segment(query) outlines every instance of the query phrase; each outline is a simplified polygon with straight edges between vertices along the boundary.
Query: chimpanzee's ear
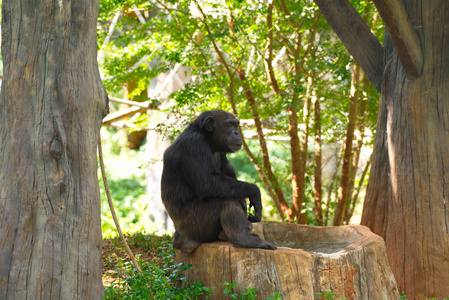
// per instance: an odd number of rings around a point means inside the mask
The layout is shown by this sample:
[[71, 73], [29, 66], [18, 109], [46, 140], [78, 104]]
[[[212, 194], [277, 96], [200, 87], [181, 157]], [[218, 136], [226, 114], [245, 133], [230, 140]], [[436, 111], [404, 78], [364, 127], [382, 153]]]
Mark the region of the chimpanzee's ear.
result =
[[213, 117], [212, 116], [208, 116], [205, 120], [204, 123], [204, 127], [207, 131], [212, 132], [214, 131], [215, 123], [215, 121]]

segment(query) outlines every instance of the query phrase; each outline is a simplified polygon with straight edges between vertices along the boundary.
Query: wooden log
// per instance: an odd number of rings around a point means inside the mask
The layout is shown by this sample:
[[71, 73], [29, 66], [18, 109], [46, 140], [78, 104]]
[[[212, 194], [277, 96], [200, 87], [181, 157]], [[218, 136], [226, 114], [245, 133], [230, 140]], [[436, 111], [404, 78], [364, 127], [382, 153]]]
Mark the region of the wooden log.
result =
[[314, 299], [326, 299], [316, 293], [331, 292], [338, 298], [357, 299], [399, 299], [398, 289], [387, 260], [384, 240], [364, 226], [315, 227], [288, 223], [272, 222], [255, 223], [254, 230], [261, 237], [279, 246], [277, 250], [248, 249], [234, 247], [228, 242], [218, 242], [201, 244], [191, 255], [177, 251], [176, 260], [193, 266], [185, 273], [189, 281], [201, 281], [208, 287], [216, 287], [212, 299], [222, 299], [224, 287], [223, 282], [237, 283], [236, 293], [242, 292], [247, 287], [255, 287], [258, 292], [258, 300], [273, 296], [273, 292], [279, 292], [283, 300]]

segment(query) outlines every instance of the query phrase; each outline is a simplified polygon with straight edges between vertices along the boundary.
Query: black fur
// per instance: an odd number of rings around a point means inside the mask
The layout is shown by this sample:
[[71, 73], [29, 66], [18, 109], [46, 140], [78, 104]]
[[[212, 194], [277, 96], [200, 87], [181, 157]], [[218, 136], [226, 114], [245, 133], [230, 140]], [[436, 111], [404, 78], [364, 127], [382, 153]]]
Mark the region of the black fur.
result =
[[[240, 149], [242, 145], [242, 139], [238, 130], [238, 120], [230, 113], [220, 110], [203, 112], [194, 122], [187, 127], [169, 148], [164, 152], [164, 165], [161, 184], [162, 200], [168, 213], [175, 225], [174, 247], [185, 252], [192, 252], [200, 243], [215, 241], [224, 237], [237, 246], [255, 248], [276, 249], [274, 245], [248, 232], [248, 219], [253, 222], [261, 220], [262, 210], [260, 191], [256, 185], [237, 180], [234, 167], [230, 164], [226, 157], [226, 153], [234, 152]], [[250, 206], [254, 207], [255, 215], [247, 216], [246, 197], [250, 199]]]

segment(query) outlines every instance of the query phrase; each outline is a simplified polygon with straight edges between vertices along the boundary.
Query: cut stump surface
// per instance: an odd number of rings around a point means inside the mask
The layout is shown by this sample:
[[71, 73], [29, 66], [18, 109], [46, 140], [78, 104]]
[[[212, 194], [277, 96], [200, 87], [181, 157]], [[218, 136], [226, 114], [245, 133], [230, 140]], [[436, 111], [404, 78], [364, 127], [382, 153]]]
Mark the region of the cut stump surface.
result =
[[254, 223], [254, 232], [264, 239], [278, 246], [277, 250], [248, 249], [234, 247], [228, 242], [218, 242], [201, 244], [191, 255], [177, 251], [176, 261], [193, 265], [186, 273], [187, 279], [191, 281], [202, 281], [206, 287], [216, 287], [213, 298], [222, 299], [224, 287], [223, 282], [237, 283], [236, 292], [243, 292], [247, 286], [257, 288], [258, 300], [273, 296], [275, 292], [279, 292], [283, 300], [314, 299], [325, 299], [316, 293], [331, 292], [338, 298], [357, 299], [399, 299], [398, 289], [387, 260], [384, 240], [364, 226], [316, 227], [288, 223], [272, 222]]

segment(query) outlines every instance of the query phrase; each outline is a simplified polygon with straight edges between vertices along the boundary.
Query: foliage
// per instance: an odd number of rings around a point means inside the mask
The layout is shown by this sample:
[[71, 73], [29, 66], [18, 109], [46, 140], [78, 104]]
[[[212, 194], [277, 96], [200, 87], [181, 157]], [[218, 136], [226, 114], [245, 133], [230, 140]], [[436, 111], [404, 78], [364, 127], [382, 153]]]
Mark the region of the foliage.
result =
[[[323, 291], [315, 294], [322, 297], [322, 299], [331, 300], [337, 300], [337, 299], [334, 293], [329, 291]], [[340, 300], [347, 300], [347, 298], [337, 298]]]
[[[114, 206], [122, 227], [128, 231], [134, 232], [146, 229], [150, 231], [156, 229], [147, 222], [148, 218], [146, 210], [148, 200], [145, 194], [145, 169], [141, 166], [148, 160], [144, 155], [146, 151], [139, 151], [131, 150], [126, 147], [126, 136], [112, 128], [102, 128], [102, 141], [107, 179]], [[101, 176], [99, 182], [101, 200], [102, 222], [102, 228], [103, 236], [108, 237], [116, 235], [116, 230], [109, 207]]]
[[[184, 275], [186, 270], [191, 267], [190, 265], [184, 266], [173, 262], [175, 251], [169, 244], [170, 238], [166, 236], [159, 245], [159, 249], [152, 251], [158, 251], [158, 260], [152, 261], [139, 259], [139, 264], [143, 272], [137, 272], [135, 268], [129, 263], [119, 260], [121, 263], [117, 271], [118, 278], [112, 281], [110, 285], [106, 287], [105, 292], [106, 299], [196, 299], [201, 295], [208, 296], [212, 290], [206, 287], [200, 282], [187, 282]], [[139, 235], [136, 240], [140, 240], [143, 235]], [[151, 242], [147, 240], [145, 244]]]
[[245, 287], [245, 292], [240, 296], [232, 291], [234, 289], [237, 287], [237, 284], [235, 283], [224, 282], [223, 285], [227, 287], [224, 291], [224, 295], [228, 295], [234, 300], [242, 300], [244, 299], [253, 300], [257, 298], [257, 290], [253, 288], [249, 287]]
[[[276, 4], [271, 12], [267, 4], [257, 1], [192, 1], [188, 0], [143, 2], [128, 0], [100, 0], [99, 31], [100, 66], [108, 93], [121, 95], [124, 86], [133, 85], [127, 97], [137, 101], [150, 100], [163, 104], [169, 119], [182, 118], [181, 126], [202, 110], [220, 108], [234, 112], [243, 120], [261, 120], [264, 125], [264, 135], [256, 134], [258, 141], [247, 141], [255, 158], [252, 162], [262, 172], [267, 172], [267, 166], [262, 157], [268, 156], [277, 182], [269, 181], [264, 187], [267, 192], [279, 185], [284, 195], [291, 195], [292, 168], [288, 110], [293, 107], [298, 113], [300, 129], [299, 138], [306, 139], [304, 126], [309, 125], [309, 137], [313, 133], [311, 117], [306, 118], [304, 106], [313, 88], [321, 102], [321, 118], [323, 142], [329, 144], [342, 143], [346, 135], [352, 59], [322, 17], [314, 2], [310, 0], [286, 1], [287, 10]], [[158, 75], [176, 72], [182, 69], [189, 81], [182, 88], [169, 96], [159, 90], [152, 90], [148, 93], [147, 88]], [[315, 224], [313, 206], [314, 197], [312, 160], [308, 158], [306, 168], [303, 212], [307, 214], [310, 224]], [[368, 101], [366, 127], [374, 134], [376, 121], [378, 92], [369, 86], [359, 87], [361, 96]], [[374, 7], [368, 1], [353, 1], [354, 7], [366, 16], [367, 22], [375, 22]], [[271, 64], [280, 92], [274, 92], [267, 65]], [[171, 130], [179, 131], [179, 127], [168, 124], [161, 124], [157, 127], [165, 134]], [[269, 142], [268, 153], [264, 153], [260, 143], [264, 139], [275, 139], [283, 142]], [[246, 134], [255, 134], [257, 128], [250, 122], [244, 125]], [[378, 21], [373, 28], [380, 39], [384, 27]], [[260, 175], [252, 168], [246, 176], [254, 178]], [[324, 184], [329, 185], [331, 176], [326, 173]], [[272, 50], [272, 61], [268, 62], [268, 49]], [[372, 143], [372, 136], [364, 140], [366, 144]], [[272, 18], [271, 26], [266, 19], [270, 13]], [[291, 197], [287, 196], [288, 205], [292, 204]], [[270, 31], [274, 37], [270, 43]], [[309, 86], [311, 77], [314, 85]]]
[[[422, 292], [419, 297], [419, 299], [426, 300], [436, 300], [440, 298], [435, 297], [431, 298], [426, 297]], [[400, 300], [407, 300], [408, 298], [405, 292], [403, 290], [402, 293], [400, 296]], [[440, 299], [442, 300], [449, 300], [449, 294], [448, 297], [442, 298]], [[398, 288], [399, 290], [399, 287]]]
[[[280, 183], [280, 185], [284, 193], [291, 193], [290, 176], [289, 165], [290, 167], [291, 160], [289, 152], [285, 148], [285, 143], [267, 140], [270, 153], [274, 159], [273, 163], [278, 171], [278, 176]], [[270, 199], [266, 191], [260, 181], [260, 179], [255, 167], [251, 162], [246, 152], [244, 151], [239, 151], [228, 156], [230, 161], [236, 167], [237, 179], [256, 184], [261, 188], [262, 198], [267, 199]], [[264, 208], [263, 215], [264, 219], [275, 220], [280, 221], [279, 215], [277, 213], [271, 200], [268, 200], [269, 205]], [[257, 142], [253, 140], [249, 140], [248, 145], [251, 151], [257, 151], [259, 146]]]
[[[224, 295], [229, 295], [231, 299], [236, 300], [254, 300], [258, 298], [257, 295], [257, 289], [256, 289], [252, 287], [245, 287], [245, 291], [239, 294], [233, 291], [233, 290], [237, 288], [237, 284], [235, 283], [223, 282], [222, 285], [227, 287], [223, 290]], [[274, 292], [274, 297], [267, 297], [266, 300], [280, 300], [282, 299], [279, 292]]]
[[[195, 299], [201, 295], [206, 295], [210, 293], [210, 289], [203, 286], [201, 282], [187, 283], [183, 273], [191, 266], [184, 266], [177, 264], [169, 265], [162, 269], [153, 263], [148, 264], [144, 261], [138, 262], [144, 266], [141, 272], [137, 272], [128, 266], [124, 266], [123, 275], [124, 279], [121, 281], [115, 281], [108, 287], [105, 290], [106, 299]], [[183, 283], [178, 287], [178, 282]]]

